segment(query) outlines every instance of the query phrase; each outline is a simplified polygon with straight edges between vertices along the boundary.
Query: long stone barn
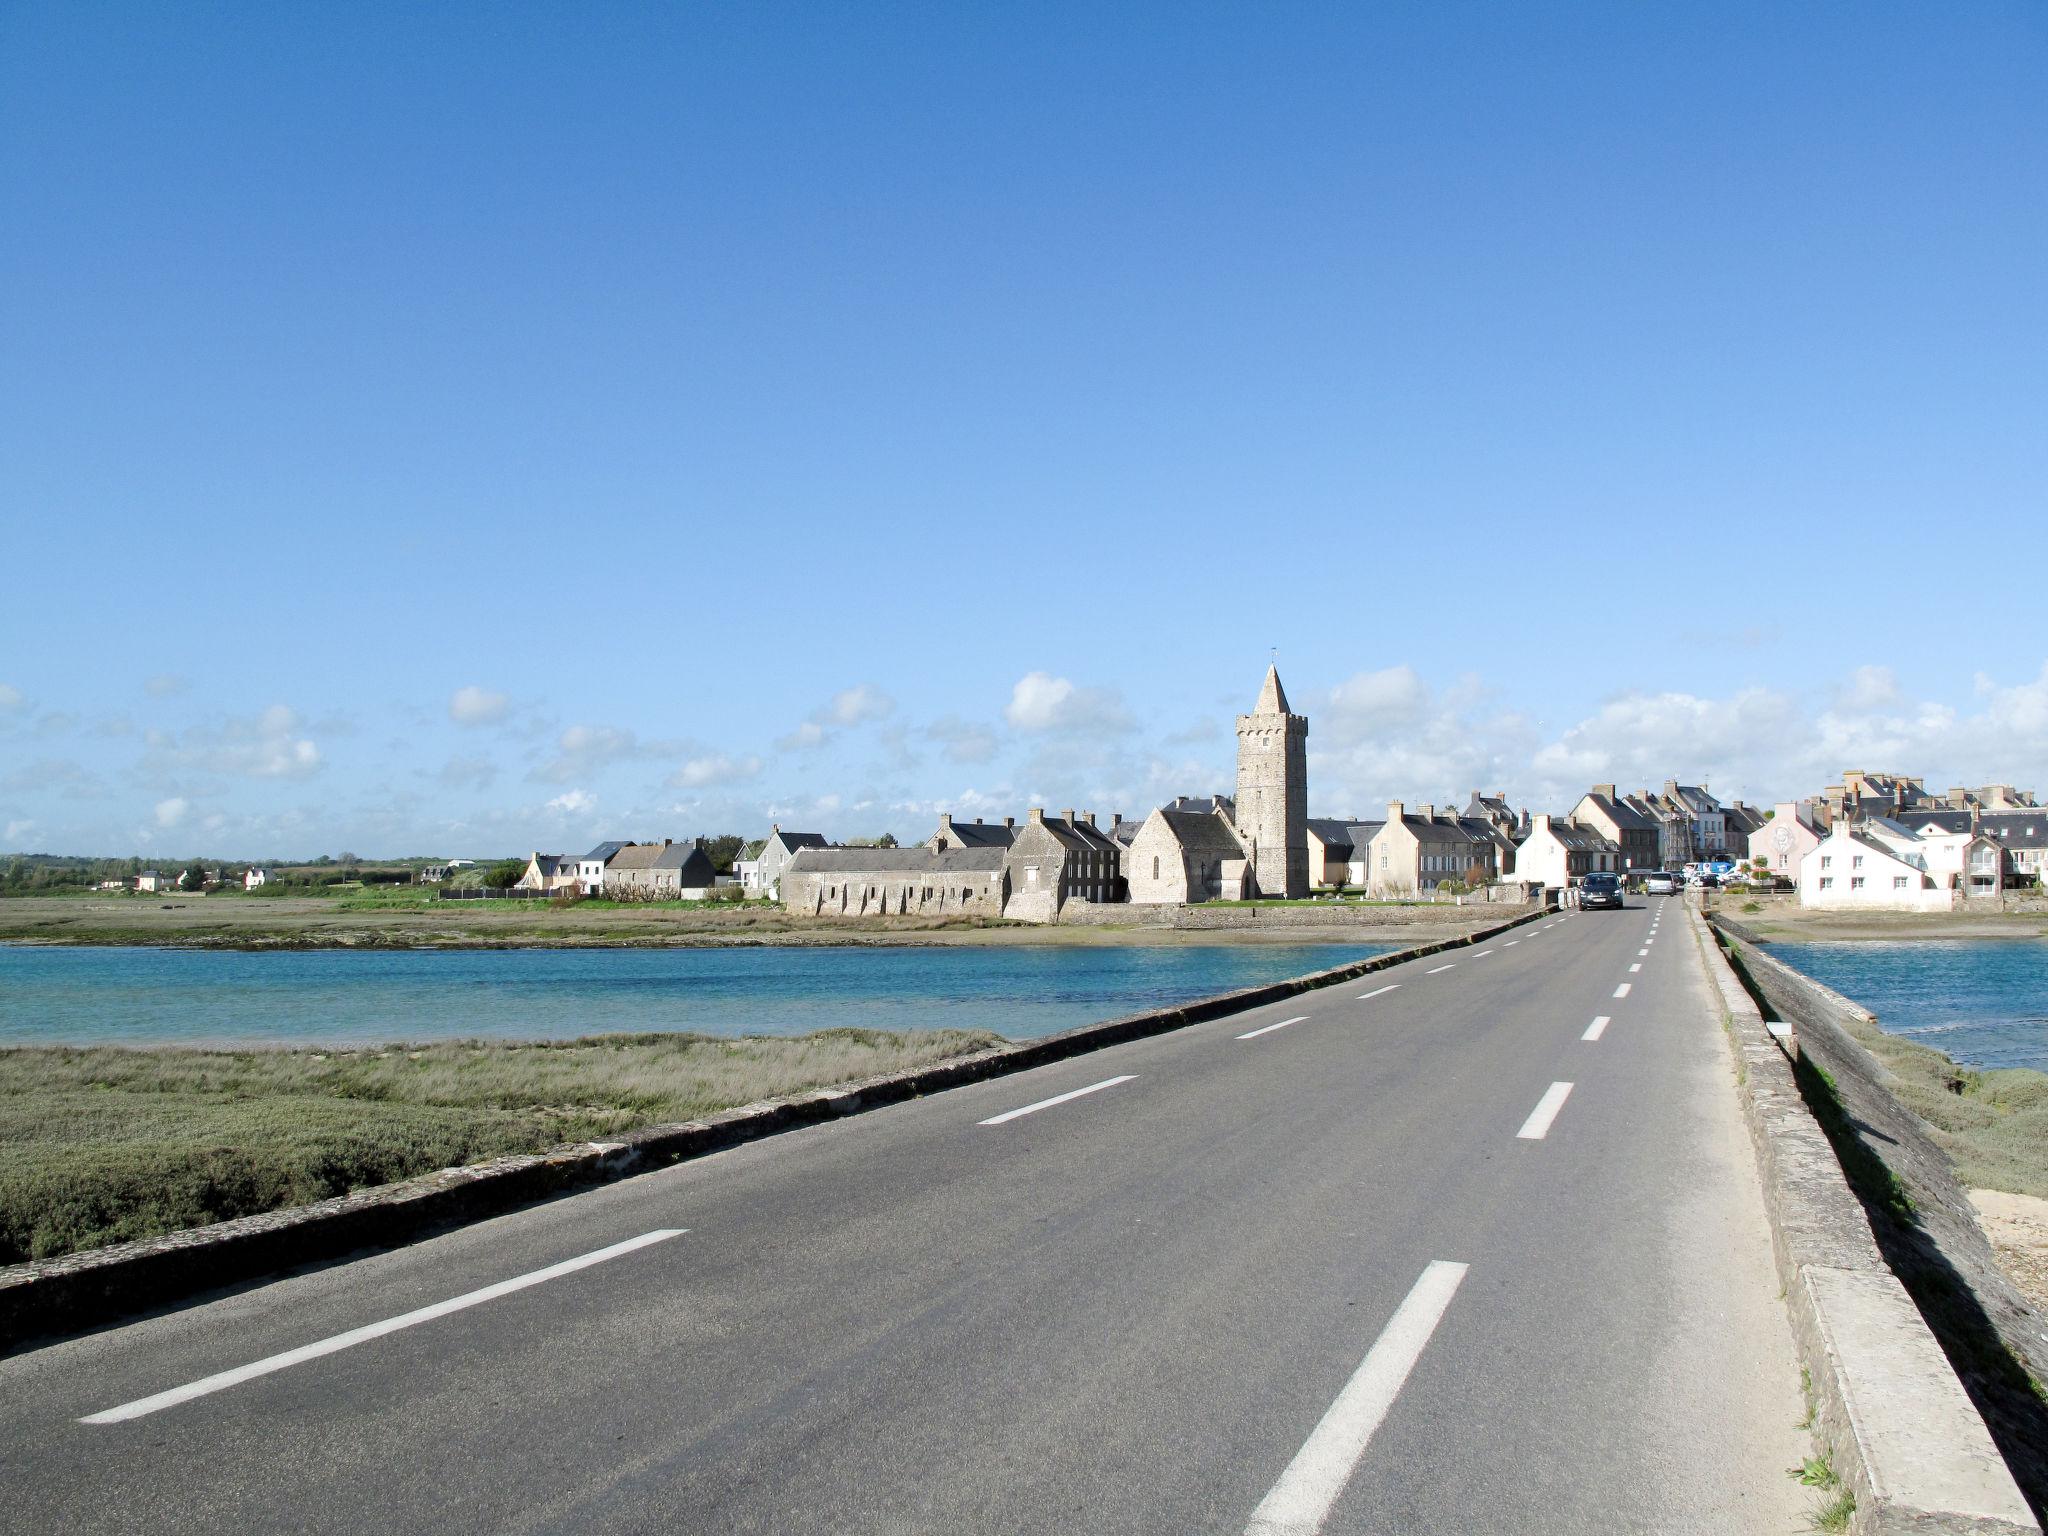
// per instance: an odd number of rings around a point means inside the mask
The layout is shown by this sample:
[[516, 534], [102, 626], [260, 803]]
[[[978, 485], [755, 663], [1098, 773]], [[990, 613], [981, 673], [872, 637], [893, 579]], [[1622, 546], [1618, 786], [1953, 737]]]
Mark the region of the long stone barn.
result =
[[1007, 847], [964, 847], [937, 851], [921, 846], [905, 848], [835, 847], [800, 849], [785, 867], [781, 877], [781, 897], [786, 910], [817, 916], [851, 916], [883, 914], [1002, 916], [1008, 896]]

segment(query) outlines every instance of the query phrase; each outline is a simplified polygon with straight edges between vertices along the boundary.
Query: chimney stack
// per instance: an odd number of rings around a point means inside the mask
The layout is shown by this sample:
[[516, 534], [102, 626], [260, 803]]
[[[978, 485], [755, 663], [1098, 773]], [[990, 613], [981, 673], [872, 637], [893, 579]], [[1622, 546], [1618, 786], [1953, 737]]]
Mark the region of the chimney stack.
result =
[[1403, 821], [1405, 816], [1405, 804], [1401, 801], [1389, 801], [1387, 819], [1390, 824], [1397, 824]]
[[1075, 814], [1073, 808], [1065, 808], [1061, 814], [1061, 819], [1071, 826], [1075, 821]]
[[1426, 821], [1435, 821], [1435, 807], [1433, 803], [1423, 803], [1419, 808], [1418, 814]]
[[1003, 823], [1006, 829], [1014, 828], [1015, 824], [1014, 816], [1004, 816]]
[[1083, 820], [1093, 829], [1096, 825], [1096, 814], [1092, 811], [1087, 811], [1083, 813]]
[[1592, 793], [1596, 796], [1611, 800], [1616, 799], [1616, 784], [1609, 783], [1592, 785]]
[[1043, 808], [1033, 807], [1028, 810], [1028, 823], [1036, 825], [1044, 824], [1044, 813]]

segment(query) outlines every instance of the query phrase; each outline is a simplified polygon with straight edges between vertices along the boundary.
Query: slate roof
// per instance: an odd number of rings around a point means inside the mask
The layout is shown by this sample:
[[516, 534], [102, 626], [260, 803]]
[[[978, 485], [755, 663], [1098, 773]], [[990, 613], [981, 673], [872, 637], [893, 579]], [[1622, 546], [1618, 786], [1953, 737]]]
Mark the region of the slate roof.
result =
[[1014, 843], [1017, 828], [1000, 823], [966, 822], [954, 820], [949, 827], [950, 835], [963, 847], [1005, 849]]
[[990, 872], [1002, 869], [1008, 851], [1001, 848], [961, 848], [935, 852], [921, 845], [907, 848], [830, 847], [800, 849], [787, 867], [788, 873], [867, 875], [913, 878], [939, 872]]
[[1656, 817], [1628, 804], [1626, 797], [1616, 798], [1590, 792], [1583, 799], [1591, 802], [1600, 813], [1614, 822], [1622, 830], [1656, 831], [1658, 824]]
[[544, 854], [536, 852], [533, 856], [533, 862], [541, 876], [545, 877], [573, 871], [573, 867], [576, 862], [572, 856], [556, 854]]
[[[1568, 822], [1552, 819], [1547, 830], [1568, 850], [1593, 852], [1618, 850], [1613, 842], [1590, 829], [1576, 826]], [[1534, 826], [1522, 840], [1523, 845], [1536, 834]]]
[[805, 848], [820, 848], [829, 846], [827, 839], [821, 834], [810, 832], [786, 832], [778, 830], [771, 834], [771, 838], [762, 842], [760, 846], [765, 849], [767, 841], [779, 838], [785, 848], [792, 852]]
[[1117, 851], [1118, 847], [1103, 830], [1085, 821], [1068, 822], [1064, 819], [1047, 816], [1039, 824], [1067, 849], [1085, 851]]
[[1704, 816], [1718, 813], [1723, 809], [1710, 793], [1697, 786], [1676, 785], [1666, 793], [1674, 799], [1692, 816]]
[[1466, 825], [1462, 820], [1445, 817], [1427, 818], [1414, 814], [1404, 814], [1402, 821], [1405, 826], [1419, 837], [1432, 837], [1438, 840], [1458, 841], [1475, 843], [1491, 841], [1491, 827], [1484, 834]]
[[[1981, 811], [1977, 829], [2009, 849], [2048, 849], [2048, 808], [2024, 808], [2012, 810]], [[1915, 832], [1929, 826], [1944, 832], [1961, 833], [1970, 831], [1971, 812], [1967, 810], [1901, 811], [1888, 819]]]
[[1220, 809], [1224, 815], [1235, 821], [1235, 797], [1217, 795], [1208, 797], [1196, 797], [1178, 796], [1159, 809], [1196, 814], [1207, 814]]
[[707, 854], [693, 842], [687, 843], [673, 843], [659, 851], [649, 867], [660, 870], [673, 870], [689, 873], [700, 878], [679, 879], [677, 883], [684, 887], [711, 886], [716, 880], [716, 868]]
[[1157, 814], [1162, 817], [1183, 849], [1220, 852], [1240, 856], [1244, 855], [1245, 849], [1227, 818], [1214, 811], [1192, 812], [1162, 808]]
[[599, 844], [581, 857], [581, 861], [597, 861], [608, 864], [621, 850], [633, 845], [624, 841], [606, 841]]
[[1306, 827], [1330, 849], [1356, 847], [1352, 840], [1352, 823], [1339, 819], [1307, 818]]

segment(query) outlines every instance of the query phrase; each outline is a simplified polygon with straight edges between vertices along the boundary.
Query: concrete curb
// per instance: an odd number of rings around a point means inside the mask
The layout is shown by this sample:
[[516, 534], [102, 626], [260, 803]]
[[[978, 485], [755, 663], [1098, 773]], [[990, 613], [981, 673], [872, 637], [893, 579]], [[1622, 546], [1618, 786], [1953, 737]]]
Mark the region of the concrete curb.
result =
[[234, 1286], [364, 1249], [392, 1247], [426, 1233], [484, 1219], [553, 1195], [655, 1170], [774, 1134], [1039, 1066], [1268, 1004], [1486, 939], [1551, 914], [1539, 908], [1485, 928], [1279, 982], [1084, 1026], [1043, 1038], [990, 1049], [919, 1070], [873, 1078], [813, 1093], [737, 1107], [698, 1120], [646, 1127], [605, 1143], [580, 1143], [435, 1173], [314, 1203], [89, 1251], [0, 1268], [0, 1350], [48, 1336], [80, 1331], [220, 1288]]
[[1792, 1068], [1797, 1041], [1775, 1039], [1699, 911], [1688, 903], [1688, 921], [1716, 987], [1741, 1066], [1741, 1099], [1757, 1156], [1775, 1252], [1793, 1327], [1811, 1381], [1821, 1438], [1857, 1501], [1851, 1529], [1863, 1533], [2037, 1533], [2041, 1530], [1975, 1407], [1905, 1288], [1886, 1264], [1864, 1213], [1822, 1128], [1806, 1105]]

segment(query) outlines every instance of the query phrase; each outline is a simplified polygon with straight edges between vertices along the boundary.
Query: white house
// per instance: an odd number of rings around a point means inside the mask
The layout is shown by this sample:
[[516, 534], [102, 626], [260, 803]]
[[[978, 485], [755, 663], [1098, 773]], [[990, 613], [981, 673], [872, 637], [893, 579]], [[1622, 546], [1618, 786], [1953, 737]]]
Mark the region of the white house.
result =
[[630, 840], [602, 842], [576, 861], [576, 880], [584, 896], [597, 896], [603, 893], [606, 868], [622, 849], [635, 846]]
[[1517, 847], [1515, 865], [1516, 879], [1554, 889], [1565, 889], [1589, 872], [1619, 870], [1620, 852], [1616, 844], [1589, 828], [1546, 814], [1532, 816], [1529, 833]]
[[1802, 860], [1826, 836], [1826, 828], [1820, 823], [1815, 801], [1806, 800], [1797, 802], [1779, 802], [1764, 823], [1749, 835], [1747, 857], [1752, 863], [1761, 859], [1770, 873], [1788, 881], [1795, 880]]
[[135, 888], [138, 892], [153, 893], [163, 892], [172, 888], [175, 882], [173, 877], [167, 876], [156, 870], [150, 869], [140, 872], [135, 879]]
[[267, 871], [259, 867], [251, 867], [244, 873], [243, 882], [245, 890], [252, 890], [269, 883], [269, 878]]
[[822, 834], [801, 832], [784, 832], [776, 823], [754, 857], [737, 863], [735, 867], [741, 881], [744, 896], [749, 899], [779, 900], [781, 876], [798, 851], [805, 848], [825, 848], [830, 845]]
[[1956, 893], [1930, 870], [1924, 852], [1911, 846], [1911, 840], [1900, 841], [1880, 835], [1867, 824], [1836, 824], [1798, 864], [1799, 905], [1812, 908], [1923, 911], [1950, 910]]

